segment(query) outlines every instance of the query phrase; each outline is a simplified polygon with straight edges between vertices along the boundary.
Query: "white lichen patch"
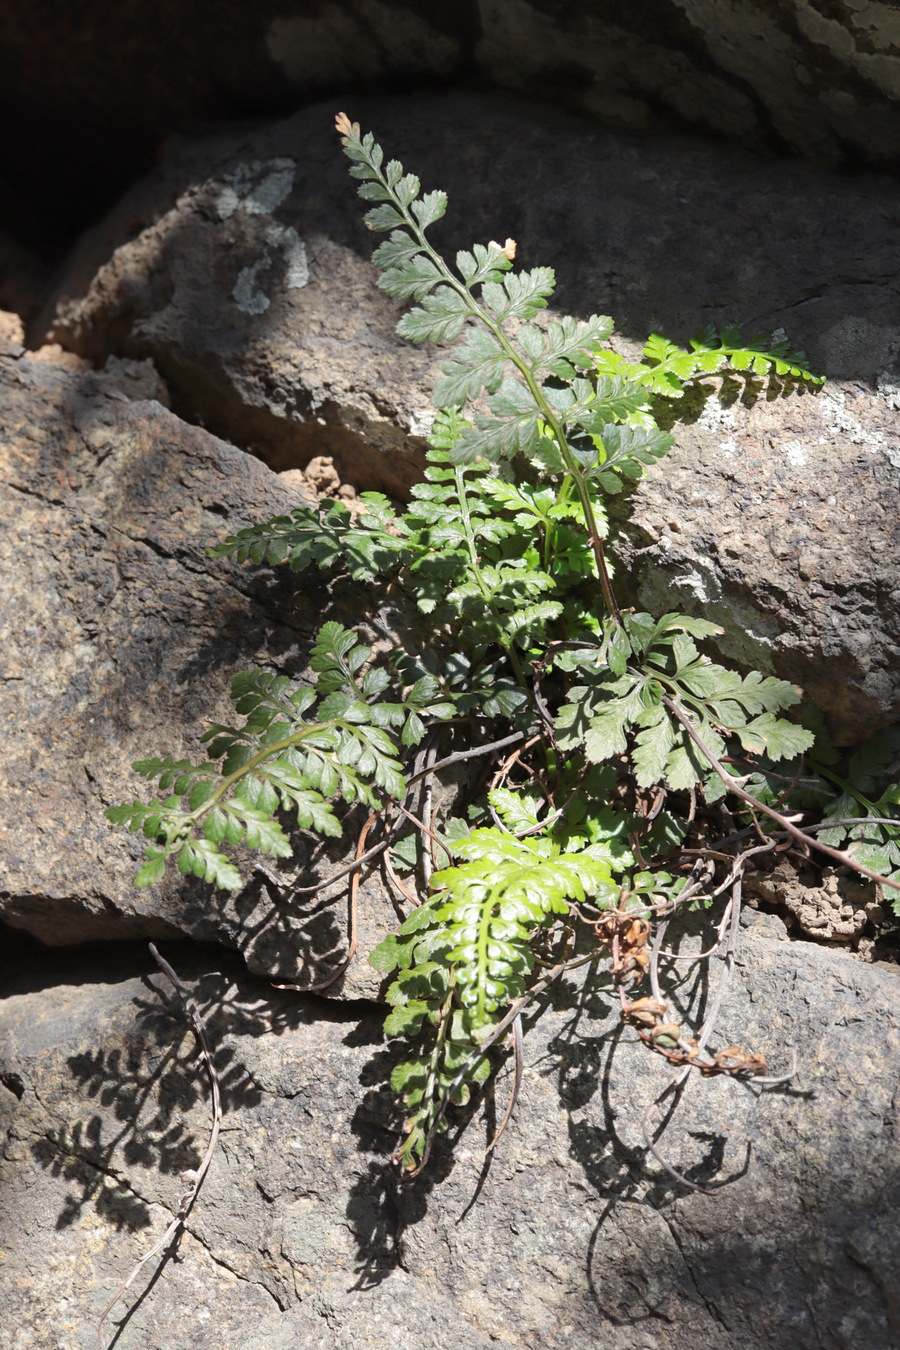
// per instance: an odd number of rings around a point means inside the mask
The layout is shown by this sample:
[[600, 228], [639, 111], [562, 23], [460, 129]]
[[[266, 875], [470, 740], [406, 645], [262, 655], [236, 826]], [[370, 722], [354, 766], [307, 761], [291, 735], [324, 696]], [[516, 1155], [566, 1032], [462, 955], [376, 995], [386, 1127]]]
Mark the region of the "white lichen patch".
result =
[[782, 448], [785, 457], [788, 463], [793, 467], [802, 467], [806, 465], [808, 461], [808, 455], [807, 450], [801, 441], [797, 440], [793, 440], [784, 444]]
[[429, 409], [412, 413], [409, 422], [409, 430], [412, 435], [426, 438], [430, 435], [434, 425], [435, 415], [433, 411]]
[[701, 413], [696, 422], [697, 427], [709, 431], [736, 431], [736, 416], [734, 407], [724, 405], [716, 396], [711, 396], [705, 402]]
[[231, 295], [238, 309], [242, 312], [251, 315], [260, 314], [269, 308], [270, 300], [257, 284], [257, 276], [260, 270], [269, 263], [268, 255], [266, 253], [252, 266], [241, 269]]
[[[853, 444], [859, 446], [870, 452], [878, 452], [884, 455], [890, 465], [895, 469], [900, 469], [900, 441], [895, 437], [888, 439], [882, 431], [868, 429], [847, 409], [845, 392], [838, 385], [826, 385], [821, 396], [830, 400], [833, 410], [828, 430]], [[891, 408], [898, 406], [892, 400], [896, 398], [900, 404], [900, 386], [894, 377], [881, 374], [877, 380], [878, 391]]]
[[304, 288], [309, 282], [309, 269], [306, 246], [292, 227], [273, 225], [267, 233], [265, 246], [258, 260], [251, 266], [243, 268], [239, 274], [231, 296], [240, 311], [250, 315], [260, 314], [269, 308], [270, 300], [261, 287], [258, 280], [260, 272], [269, 267], [273, 261], [273, 250], [281, 253], [285, 264], [284, 271], [278, 280], [277, 285], [287, 290]]
[[884, 448], [884, 438], [881, 432], [867, 430], [857, 418], [846, 408], [846, 392], [836, 384], [825, 385], [821, 396], [830, 402], [832, 406], [829, 429], [855, 445], [861, 445], [873, 448]]
[[287, 289], [299, 289], [305, 287], [309, 280], [309, 267], [306, 246], [292, 227], [275, 225], [268, 232], [266, 238], [268, 244], [281, 250], [286, 264], [284, 283]]
[[[711, 396], [705, 403], [696, 424], [699, 429], [714, 433], [723, 433], [736, 432], [737, 426], [735, 410], [733, 406], [724, 406], [716, 396]], [[739, 452], [739, 445], [736, 434], [727, 434], [717, 443], [717, 449], [722, 456], [732, 460]]]
[[271, 214], [285, 201], [292, 191], [296, 167], [294, 161], [286, 157], [276, 157], [267, 161], [253, 161], [242, 164], [233, 172], [225, 176], [225, 185], [216, 204], [217, 214], [222, 221], [229, 219], [236, 211], [241, 210], [251, 215]]

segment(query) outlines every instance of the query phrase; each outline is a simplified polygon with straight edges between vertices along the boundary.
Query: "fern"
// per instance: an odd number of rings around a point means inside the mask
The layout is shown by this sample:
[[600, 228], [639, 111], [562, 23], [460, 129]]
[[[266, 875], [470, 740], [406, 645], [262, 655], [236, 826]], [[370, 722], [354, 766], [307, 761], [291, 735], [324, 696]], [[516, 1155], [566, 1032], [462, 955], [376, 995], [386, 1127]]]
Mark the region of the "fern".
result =
[[409, 549], [388, 499], [379, 493], [363, 493], [364, 510], [358, 524], [354, 526], [349, 508], [339, 503], [329, 502], [318, 508], [299, 507], [289, 516], [276, 517], [259, 526], [248, 527], [208, 550], [210, 557], [279, 565], [287, 561], [293, 571], [302, 571], [314, 563], [325, 569], [342, 563], [354, 579], [368, 581], [406, 562]]
[[[241, 844], [283, 857], [290, 847], [279, 814], [290, 810], [301, 828], [338, 835], [341, 803], [361, 802], [377, 814], [406, 798], [430, 766], [477, 755], [484, 743], [517, 747], [488, 788], [472, 791], [467, 822], [427, 819], [415, 835], [388, 833], [381, 846], [419, 890], [411, 914], [372, 954], [372, 964], [391, 978], [386, 1034], [403, 1045], [391, 1082], [405, 1102], [408, 1129], [398, 1156], [409, 1171], [421, 1166], [450, 1101], [461, 1105], [489, 1072], [487, 1051], [504, 1019], [534, 990], [539, 958], [587, 917], [597, 938], [614, 942], [616, 979], [640, 979], [652, 912], [705, 898], [688, 883], [678, 855], [692, 820], [677, 803], [687, 790], [710, 806], [726, 791], [714, 765], [724, 756], [746, 760], [764, 803], [772, 765], [801, 764], [815, 729], [780, 715], [796, 706], [801, 693], [787, 682], [716, 665], [698, 647], [721, 631], [700, 617], [620, 612], [613, 590], [605, 499], [640, 478], [673, 444], [653, 415], [659, 399], [679, 399], [688, 381], [729, 370], [819, 383], [785, 341], [746, 340], [733, 328], [704, 331], [687, 352], [655, 334], [636, 363], [607, 349], [612, 320], [541, 316], [555, 287], [551, 268], [514, 272], [515, 243], [474, 245], [447, 264], [426, 236], [448, 205], [341, 114], [336, 122], [373, 231], [387, 235], [373, 254], [384, 292], [411, 305], [397, 331], [414, 342], [450, 343], [434, 393], [436, 416], [424, 477], [401, 512], [380, 493], [365, 493], [359, 519], [332, 501], [241, 530], [210, 550], [211, 556], [304, 569], [311, 566], [379, 586], [384, 607], [401, 591], [413, 596], [429, 631], [380, 664], [354, 633], [331, 621], [322, 627], [311, 652], [309, 685], [257, 670], [235, 678], [232, 693], [242, 725], [207, 729], [208, 761], [152, 759], [134, 766], [169, 796], [112, 808], [108, 817], [148, 838], [138, 885], [159, 879], [168, 860], [218, 886], [237, 887], [241, 876], [220, 846]], [[900, 872], [900, 846], [892, 826], [850, 826], [849, 846]], [[844, 785], [824, 762], [805, 788], [808, 800], [843, 806]], [[669, 1055], [695, 1053], [672, 1025], [652, 1026], [647, 1043]], [[875, 796], [854, 795], [854, 807], [885, 818], [899, 815], [896, 787]], [[453, 720], [455, 749], [442, 761], [440, 723]]]
[[402, 745], [417, 744], [424, 731], [422, 712], [441, 719], [452, 713], [452, 704], [438, 698], [432, 682], [420, 681], [400, 703], [382, 700], [390, 678], [379, 666], [362, 671], [372, 653], [337, 622], [325, 623], [311, 651], [314, 686], [294, 688], [289, 678], [257, 670], [235, 675], [230, 693], [244, 724], [236, 728], [213, 723], [203, 734], [211, 759], [198, 765], [168, 757], [137, 761], [133, 767], [169, 795], [161, 801], [135, 802], [108, 809], [107, 818], [147, 837], [146, 860], [135, 878], [140, 887], [160, 880], [168, 860], [174, 856], [181, 873], [191, 873], [225, 890], [241, 886], [241, 874], [217, 846], [241, 844], [283, 858], [291, 853], [289, 840], [275, 817], [279, 811], [293, 811], [298, 827], [336, 838], [343, 832], [333, 804], [361, 802], [371, 808], [405, 795], [406, 782], [398, 755], [397, 732]]
[[[436, 874], [432, 880], [434, 894], [371, 954], [372, 965], [385, 973], [399, 971], [386, 996], [393, 1009], [384, 1027], [389, 1036], [418, 1037], [418, 1055], [397, 1065], [391, 1083], [403, 1095], [410, 1113], [399, 1159], [409, 1169], [420, 1159], [446, 1093], [453, 1091], [453, 1102], [465, 1105], [471, 1084], [484, 1080], [488, 1062], [476, 1052], [506, 1006], [523, 995], [534, 965], [533, 938], [542, 927], [568, 912], [570, 900], [581, 901], [589, 894], [597, 906], [609, 907], [620, 895], [608, 862], [589, 847], [566, 852], [547, 834], [520, 840], [497, 829], [477, 829], [455, 844], [454, 851], [463, 861]], [[457, 1086], [456, 1079], [462, 1067], [467, 1066], [466, 1079]]]
[[800, 691], [786, 682], [754, 673], [744, 677], [702, 657], [691, 637], [708, 638], [722, 630], [706, 621], [672, 613], [655, 620], [648, 614], [628, 614], [620, 626], [607, 623], [604, 642], [564, 652], [555, 661], [565, 671], [579, 671], [584, 682], [574, 685], [556, 720], [557, 742], [563, 750], [583, 749], [588, 760], [596, 764], [629, 752], [638, 786], [649, 787], [664, 782], [673, 790], [685, 789], [709, 778], [709, 765], [666, 703], [676, 700], [692, 719], [700, 736], [717, 757], [727, 752], [727, 738], [735, 736], [746, 751], [766, 754], [773, 760], [792, 757], [812, 745], [813, 733], [774, 714], [799, 702]]
[[612, 351], [597, 352], [594, 365], [598, 374], [626, 379], [643, 386], [652, 393], [669, 398], [683, 398], [685, 384], [695, 378], [728, 370], [766, 376], [774, 372], [783, 379], [819, 385], [825, 380], [806, 367], [806, 353], [792, 351], [786, 339], [758, 335], [746, 341], [736, 325], [728, 325], [720, 331], [708, 324], [690, 343], [690, 350], [685, 350], [658, 334], [651, 335], [643, 350], [643, 363], [634, 363]]

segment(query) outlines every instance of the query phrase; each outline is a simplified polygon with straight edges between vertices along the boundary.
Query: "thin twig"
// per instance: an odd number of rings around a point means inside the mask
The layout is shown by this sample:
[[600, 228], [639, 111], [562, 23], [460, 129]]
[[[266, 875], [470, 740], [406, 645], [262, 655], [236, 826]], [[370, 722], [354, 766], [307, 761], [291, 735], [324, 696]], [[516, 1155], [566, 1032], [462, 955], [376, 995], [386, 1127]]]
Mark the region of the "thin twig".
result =
[[743, 896], [742, 875], [740, 870], [734, 877], [730, 907], [730, 920], [726, 952], [710, 1011], [699, 1034], [696, 1054], [697, 1058], [704, 1052], [714, 1029], [721, 1006], [726, 986], [735, 961]]
[[834, 828], [861, 825], [871, 825], [892, 826], [900, 830], [900, 819], [896, 818], [864, 817], [844, 818], [834, 820], [826, 820], [816, 824], [806, 826], [807, 831], [812, 832]]
[[678, 1089], [684, 1081], [683, 1076], [679, 1074], [649, 1106], [642, 1119], [642, 1132], [646, 1148], [663, 1170], [677, 1182], [690, 1190], [704, 1195], [713, 1193], [711, 1189], [692, 1182], [669, 1163], [657, 1148], [651, 1136], [650, 1124], [653, 1113], [664, 1102], [666, 1097]]
[[144, 1266], [167, 1247], [183, 1228], [196, 1200], [212, 1160], [219, 1133], [222, 1112], [218, 1077], [205, 1023], [189, 991], [169, 964], [160, 954], [152, 942], [148, 949], [177, 992], [187, 1013], [200, 1046], [211, 1084], [213, 1116], [209, 1141], [203, 1159], [197, 1169], [184, 1172], [181, 1178], [189, 1183], [189, 1188], [181, 1198], [177, 1212], [163, 1235], [135, 1265], [104, 1309], [97, 1325], [97, 1341], [102, 1350], [104, 1324], [111, 1310], [128, 1289]]
[[658, 965], [662, 942], [669, 924], [669, 919], [667, 918], [661, 921], [657, 929], [651, 949], [649, 971], [652, 994], [657, 1003], [661, 1004], [665, 1003], [659, 982]]
[[784, 1074], [775, 1076], [756, 1076], [748, 1080], [743, 1080], [746, 1086], [767, 1085], [779, 1085], [789, 1082], [796, 1076], [798, 1061], [797, 1050], [795, 1046], [790, 1047], [792, 1057], [790, 1070]]
[[[542, 738], [539, 734], [530, 736], [523, 744], [519, 746], [505, 758], [495, 773], [491, 781], [491, 788], [498, 787], [507, 777], [511, 769], [520, 759], [522, 754], [532, 746], [538, 743]], [[522, 765], [533, 779], [536, 775], [529, 769], [527, 765]]]
[[666, 961], [697, 961], [705, 959], [713, 955], [720, 948], [725, 928], [729, 921], [731, 910], [731, 902], [725, 908], [723, 917], [718, 926], [716, 939], [713, 945], [707, 949], [698, 953], [689, 953], [679, 954], [672, 952], [660, 953]]
[[447, 856], [448, 863], [452, 865], [453, 859], [452, 852], [448, 847], [434, 832], [431, 828], [412, 812], [398, 802], [394, 802], [395, 807], [426, 836], [430, 838], [433, 844], [443, 849]]
[[323, 890], [335, 883], [356, 872], [367, 862], [383, 853], [390, 846], [391, 838], [389, 837], [355, 858], [351, 863], [327, 878], [313, 885], [302, 887], [291, 887], [291, 895], [311, 895]]
[[[426, 762], [425, 766], [428, 771], [424, 777], [420, 813], [426, 823], [432, 815], [433, 787], [433, 767], [436, 757], [436, 748], [434, 744], [429, 744], [426, 754]], [[425, 847], [423, 839], [422, 862], [422, 869], [424, 884], [427, 889], [435, 865], [433, 855], [433, 845], [439, 842], [436, 836], [426, 824], [423, 829], [432, 837], [432, 848]]]
[[524, 731], [514, 733], [497, 741], [473, 747], [467, 750], [455, 752], [418, 773], [413, 775], [407, 782], [408, 787], [412, 785], [428, 774], [437, 772], [458, 762], [485, 755], [514, 744], [526, 738], [529, 733]]
[[[390, 883], [414, 909], [419, 905], [418, 899], [401, 882], [390, 860], [390, 850], [383, 857], [383, 865]], [[402, 918], [406, 917], [400, 905], [395, 900], [394, 905], [395, 909]]]

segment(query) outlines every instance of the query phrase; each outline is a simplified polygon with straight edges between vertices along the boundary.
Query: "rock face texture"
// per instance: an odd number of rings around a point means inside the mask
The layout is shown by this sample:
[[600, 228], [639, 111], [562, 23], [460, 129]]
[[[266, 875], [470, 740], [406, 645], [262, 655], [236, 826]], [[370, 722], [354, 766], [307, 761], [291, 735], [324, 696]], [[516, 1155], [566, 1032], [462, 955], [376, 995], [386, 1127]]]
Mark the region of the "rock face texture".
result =
[[[271, 881], [257, 874], [243, 893], [225, 899], [175, 876], [144, 893], [133, 890], [133, 866], [141, 846], [104, 819], [104, 807], [140, 795], [143, 785], [128, 765], [151, 752], [204, 756], [197, 738], [207, 720], [230, 721], [234, 710], [227, 697], [230, 674], [257, 664], [296, 676], [303, 672], [310, 638], [323, 618], [329, 597], [310, 580], [300, 590], [292, 579], [209, 561], [204, 549], [247, 523], [289, 510], [304, 499], [255, 459], [174, 417], [157, 402], [131, 401], [106, 377], [33, 360], [20, 348], [8, 347], [0, 359], [2, 511], [0, 566], [5, 579], [0, 614], [0, 714], [5, 733], [0, 814], [4, 859], [0, 888], [0, 915], [51, 945], [134, 936], [161, 937], [184, 933], [242, 948], [250, 966], [310, 984], [343, 954], [345, 922], [342, 890], [290, 903], [273, 895]], [[395, 918], [377, 886], [366, 908], [370, 947]], [[336, 870], [340, 849], [315, 858], [315, 867]], [[354, 624], [361, 616], [336, 604], [332, 616]], [[378, 984], [365, 964], [355, 968], [369, 992]]]
[[676, 449], [648, 474], [624, 509], [633, 510], [619, 544], [625, 590], [640, 608], [659, 613], [671, 607], [706, 616], [724, 627], [719, 649], [734, 662], [782, 676], [802, 685], [808, 698], [827, 712], [835, 743], [850, 745], [900, 717], [900, 436], [897, 419], [897, 386], [885, 375], [874, 390], [860, 382], [829, 382], [819, 394], [770, 399], [762, 388], [740, 391], [736, 386], [699, 401], [676, 431]]
[[[750, 331], [785, 329], [830, 381], [823, 394], [777, 398], [778, 389], [732, 384], [685, 408], [674, 454], [650, 473], [634, 499], [635, 527], [620, 548], [636, 604], [703, 608], [725, 625], [724, 655], [800, 682], [829, 715], [836, 740], [850, 744], [900, 716], [900, 576], [897, 572], [900, 468], [896, 413], [900, 401], [896, 187], [881, 177], [842, 179], [797, 163], [770, 163], [687, 139], [636, 139], [510, 102], [460, 94], [412, 100], [355, 100], [352, 112], [429, 185], [447, 186], [451, 211], [434, 236], [448, 252], [479, 239], [517, 237], [523, 265], [553, 264], [559, 277], [558, 311], [612, 314], [625, 348], [656, 330], [683, 342], [706, 322], [738, 322]], [[354, 483], [400, 493], [420, 473], [422, 440], [442, 353], [413, 347], [395, 337], [397, 307], [377, 290], [359, 205], [330, 131], [331, 108], [322, 106], [256, 133], [226, 134], [184, 143], [80, 245], [39, 333], [100, 364], [112, 354], [153, 359], [171, 389], [176, 410], [251, 449], [281, 470], [326, 453]]]
[[538, 0], [483, 0], [479, 61], [494, 79], [508, 87], [548, 95], [584, 111], [631, 126], [657, 130], [662, 119], [756, 145], [780, 143], [800, 155], [838, 166], [846, 155], [870, 164], [894, 160], [893, 106], [900, 93], [897, 14], [887, 6], [862, 5], [852, 0], [794, 0], [781, 5], [742, 0], [725, 6], [705, 0], [674, 0], [667, 4], [616, 5], [608, 0], [589, 6]]
[[[732, 1180], [709, 1197], [674, 1184], [645, 1148], [640, 1120], [672, 1071], [620, 1031], [615, 990], [601, 975], [589, 989], [566, 982], [525, 1036], [526, 1076], [513, 1123], [486, 1167], [482, 1152], [506, 1100], [510, 1079], [501, 1069], [496, 1103], [479, 1112], [450, 1157], [439, 1148], [429, 1177], [400, 1185], [389, 1159], [399, 1122], [382, 1084], [381, 1011], [280, 994], [219, 957], [166, 947], [207, 1021], [224, 1098], [221, 1142], [178, 1252], [142, 1299], [157, 1265], [151, 1262], [113, 1313], [107, 1336], [133, 1307], [116, 1343], [120, 1350], [162, 1350], [179, 1343], [197, 1350], [396, 1350], [504, 1346], [620, 1350], [893, 1350], [899, 1337], [896, 1147], [897, 972], [814, 947], [772, 940], [750, 929], [726, 995], [720, 1036], [763, 1048], [777, 1071], [797, 1048], [799, 1074], [792, 1088], [756, 1091], [729, 1081], [693, 1082], [658, 1144], [665, 1157], [699, 1185]], [[95, 1320], [133, 1264], [162, 1233], [209, 1136], [208, 1081], [179, 1003], [147, 957], [120, 955], [106, 968], [54, 958], [37, 979], [7, 977], [0, 1042], [0, 1115], [4, 1308], [14, 1350], [84, 1350], [95, 1344]], [[665, 982], [674, 1007], [702, 1009], [711, 993], [681, 964]], [[680, 939], [683, 954], [701, 938]]]
[[897, 164], [896, 106], [900, 85], [898, 18], [893, 5], [859, 0], [735, 0], [727, 5], [706, 0], [639, 0], [629, 5], [605, 0], [344, 0], [260, 0], [250, 7], [239, 0], [160, 0], [150, 16], [138, 0], [93, 0], [76, 8], [48, 6], [36, 27], [28, 10], [9, 5], [0, 19], [0, 50], [4, 55], [0, 151], [8, 170], [46, 213], [71, 221], [108, 204], [138, 172], [148, 167], [165, 136], [197, 122], [279, 114], [345, 89], [374, 93], [443, 85], [474, 78], [577, 109], [602, 121], [651, 131], [680, 127], [819, 160], [831, 166]]

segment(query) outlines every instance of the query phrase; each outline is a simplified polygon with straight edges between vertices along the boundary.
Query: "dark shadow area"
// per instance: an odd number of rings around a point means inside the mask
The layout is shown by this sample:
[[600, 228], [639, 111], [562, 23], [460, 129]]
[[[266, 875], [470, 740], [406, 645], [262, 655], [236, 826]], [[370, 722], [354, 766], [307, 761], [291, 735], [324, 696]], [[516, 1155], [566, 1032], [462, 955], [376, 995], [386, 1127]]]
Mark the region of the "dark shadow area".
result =
[[[88, 984], [119, 984], [123, 979], [136, 978], [145, 974], [150, 964], [146, 940], [85, 942], [76, 946], [48, 946], [21, 929], [0, 923], [0, 999], [27, 994], [64, 985], [77, 986]], [[186, 941], [172, 949], [178, 953], [220, 950], [211, 946]]]
[[[134, 179], [151, 169], [166, 138], [224, 121], [243, 123], [283, 115], [352, 86], [358, 93], [404, 92], [464, 78], [472, 70], [479, 25], [473, 0], [434, 4], [426, 0], [401, 0], [392, 29], [374, 27], [363, 12], [336, 19], [299, 0], [264, 0], [252, 6], [208, 0], [172, 0], [157, 7], [151, 18], [136, 0], [100, 0], [77, 11], [41, 2], [25, 12], [7, 4], [0, 15], [3, 85], [0, 143], [0, 171], [31, 204], [35, 215], [44, 222], [43, 252], [52, 259], [84, 228], [109, 208]], [[406, 15], [414, 26], [424, 20], [459, 52], [451, 70], [418, 69], [414, 47], [395, 40]], [[292, 20], [298, 24], [299, 56], [305, 69], [298, 77], [266, 47], [279, 23], [288, 28]], [[320, 43], [324, 59], [309, 58], [306, 49]]]
[[[394, 1157], [403, 1137], [406, 1107], [389, 1086], [392, 1070], [410, 1051], [400, 1042], [374, 1051], [359, 1078], [363, 1093], [351, 1123], [358, 1151], [370, 1155], [365, 1168], [351, 1188], [346, 1214], [358, 1245], [355, 1289], [373, 1288], [404, 1264], [403, 1251], [404, 1234], [425, 1216], [432, 1200], [438, 1200], [441, 1188], [456, 1168], [455, 1152], [464, 1135], [470, 1138], [476, 1116], [485, 1147], [496, 1133], [499, 1114], [496, 1099], [498, 1076], [509, 1055], [504, 1049], [491, 1053], [492, 1075], [483, 1085], [474, 1085], [467, 1105], [449, 1107], [445, 1116], [446, 1128], [435, 1140], [424, 1170], [414, 1177], [404, 1176]], [[492, 1155], [487, 1155], [469, 1200], [457, 1222], [461, 1224], [480, 1197], [492, 1164]], [[379, 1045], [383, 1036], [370, 1042]]]
[[[209, 1139], [187, 1123], [187, 1116], [199, 1105], [210, 1107], [211, 1091], [206, 1067], [184, 1006], [147, 951], [147, 944], [129, 944], [108, 953], [109, 983], [115, 987], [141, 967], [141, 989], [105, 1029], [104, 1046], [69, 1057], [66, 1065], [79, 1101], [95, 1101], [98, 1109], [35, 1143], [33, 1153], [40, 1165], [74, 1183], [57, 1226], [72, 1224], [87, 1204], [94, 1204], [120, 1228], [144, 1227], [150, 1211], [138, 1192], [108, 1181], [117, 1167], [177, 1177], [198, 1165]], [[208, 1032], [221, 1099], [223, 1122], [259, 1107], [264, 1091], [242, 1064], [230, 1038], [273, 1036], [322, 1020], [357, 1024], [361, 1014], [359, 1003], [329, 1003], [275, 991], [269, 981], [248, 975], [239, 957], [209, 944], [186, 942], [160, 944], [164, 955], [187, 985]], [[61, 984], [103, 984], [103, 961], [95, 963], [97, 945], [48, 952], [48, 970], [43, 969], [43, 951], [33, 941], [17, 943], [19, 964], [41, 963], [40, 972], [23, 971], [14, 988], [17, 994]]]

